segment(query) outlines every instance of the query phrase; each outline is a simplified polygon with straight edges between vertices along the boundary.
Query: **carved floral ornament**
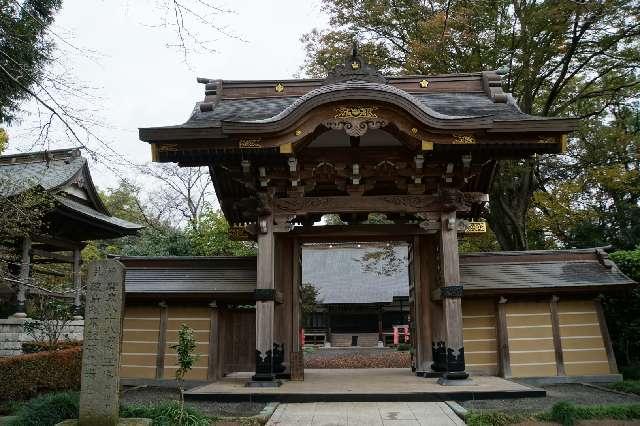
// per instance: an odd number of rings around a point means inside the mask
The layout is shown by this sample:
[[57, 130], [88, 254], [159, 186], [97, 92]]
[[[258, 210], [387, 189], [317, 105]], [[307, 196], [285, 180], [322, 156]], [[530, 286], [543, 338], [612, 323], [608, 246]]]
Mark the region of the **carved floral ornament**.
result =
[[358, 137], [364, 135], [369, 129], [379, 129], [387, 125], [388, 121], [380, 117], [376, 114], [377, 106], [357, 105], [352, 106], [340, 106], [335, 109], [335, 113], [332, 119], [325, 120], [322, 124], [329, 129], [338, 130], [344, 130], [350, 136]]

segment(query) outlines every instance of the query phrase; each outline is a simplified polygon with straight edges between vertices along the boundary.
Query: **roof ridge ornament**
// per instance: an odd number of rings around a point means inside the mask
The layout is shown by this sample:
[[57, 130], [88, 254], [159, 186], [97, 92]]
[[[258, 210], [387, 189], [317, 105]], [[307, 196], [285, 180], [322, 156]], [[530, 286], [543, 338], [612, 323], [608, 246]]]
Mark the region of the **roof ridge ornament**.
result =
[[327, 84], [353, 80], [382, 83], [386, 83], [386, 79], [377, 68], [368, 63], [359, 55], [357, 43], [354, 40], [351, 54], [345, 57], [344, 63], [338, 64], [330, 71], [329, 71], [324, 83]]

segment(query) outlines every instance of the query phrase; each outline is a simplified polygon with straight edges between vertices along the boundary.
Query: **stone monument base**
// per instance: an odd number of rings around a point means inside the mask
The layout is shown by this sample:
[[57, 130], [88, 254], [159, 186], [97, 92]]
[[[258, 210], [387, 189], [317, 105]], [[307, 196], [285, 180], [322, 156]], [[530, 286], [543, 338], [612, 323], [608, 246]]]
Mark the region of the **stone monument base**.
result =
[[[153, 422], [152, 419], [142, 418], [120, 418], [116, 426], [151, 426]], [[65, 420], [56, 424], [56, 426], [78, 426], [78, 419], [68, 419], [70, 420]]]

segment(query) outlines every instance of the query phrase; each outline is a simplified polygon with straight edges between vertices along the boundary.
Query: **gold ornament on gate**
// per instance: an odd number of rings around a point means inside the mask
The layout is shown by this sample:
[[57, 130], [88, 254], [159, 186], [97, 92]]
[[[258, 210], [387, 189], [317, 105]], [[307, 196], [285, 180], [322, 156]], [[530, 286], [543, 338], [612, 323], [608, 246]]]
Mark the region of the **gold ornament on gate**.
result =
[[469, 135], [454, 135], [453, 138], [453, 144], [475, 144], [476, 140], [473, 136]]
[[487, 225], [486, 222], [482, 221], [472, 221], [468, 223], [468, 225], [464, 231], [466, 233], [486, 233], [487, 229]]
[[277, 83], [275, 87], [275, 91], [278, 93], [280, 93], [284, 91], [284, 85], [281, 83]]
[[379, 108], [375, 106], [344, 106], [342, 107], [336, 107], [336, 113], [334, 118], [378, 118], [378, 115], [374, 111]]
[[419, 86], [422, 88], [427, 88], [429, 84], [429, 82], [425, 79], [424, 79], [419, 82]]

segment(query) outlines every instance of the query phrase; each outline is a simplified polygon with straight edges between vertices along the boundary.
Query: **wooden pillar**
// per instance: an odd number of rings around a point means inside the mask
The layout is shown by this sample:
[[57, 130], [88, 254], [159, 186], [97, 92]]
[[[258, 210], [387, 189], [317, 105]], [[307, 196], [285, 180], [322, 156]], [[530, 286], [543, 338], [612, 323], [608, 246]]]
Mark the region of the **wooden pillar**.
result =
[[458, 243], [457, 238], [456, 213], [452, 212], [442, 212], [441, 217], [440, 245], [441, 259], [442, 287], [441, 289], [445, 342], [447, 357], [447, 371], [444, 376], [445, 379], [464, 379], [469, 376], [465, 371], [462, 312], [461, 301], [463, 288], [460, 283]]
[[508, 378], [512, 376], [510, 360], [510, 353], [508, 335], [508, 331], [506, 311], [506, 307], [507, 299], [501, 296], [497, 303], [497, 336], [499, 371], [499, 375], [502, 377]]
[[274, 346], [274, 312], [275, 294], [274, 253], [275, 249], [273, 227], [273, 215], [259, 217], [259, 232], [257, 236], [258, 247], [257, 264], [256, 303], [256, 372], [252, 379], [255, 382], [277, 384], [273, 370], [274, 349], [281, 350]]
[[220, 369], [220, 359], [223, 355], [220, 351], [220, 328], [219, 309], [216, 301], [212, 301], [209, 305], [210, 323], [210, 327], [208, 347], [208, 362], [207, 379], [211, 381], [216, 381], [222, 377], [222, 373]]
[[17, 318], [26, 318], [26, 284], [28, 283], [30, 274], [31, 262], [31, 239], [28, 237], [24, 237], [21, 248], [21, 261], [19, 279], [16, 298], [17, 300], [17, 304], [16, 311], [13, 316]]
[[166, 351], [166, 339], [168, 320], [168, 304], [164, 301], [160, 301], [158, 305], [160, 309], [160, 318], [158, 340], [156, 354], [156, 370], [155, 375], [156, 379], [161, 379], [164, 375], [164, 371]]
[[557, 376], [565, 376], [565, 370], [561, 338], [560, 331], [560, 327], [558, 309], [558, 304], [559, 298], [556, 296], [552, 296], [550, 303], [550, 312], [552, 328], [554, 348], [556, 364]]
[[293, 336], [292, 337], [292, 347], [290, 355], [290, 368], [291, 380], [298, 381], [304, 380], [304, 353], [302, 349], [303, 342], [301, 342], [301, 287], [302, 283], [301, 270], [301, 249], [299, 240], [295, 238], [292, 241], [291, 251], [292, 263], [291, 261], [292, 271], [292, 277], [291, 286], [292, 296], [291, 319]]
[[433, 359], [432, 354], [432, 337], [431, 326], [432, 322], [430, 304], [431, 306], [431, 294], [430, 296], [432, 274], [428, 262], [432, 259], [433, 247], [433, 242], [430, 237], [418, 236], [413, 239], [412, 268], [411, 266], [412, 275], [411, 279], [414, 284], [413, 305], [414, 303], [413, 311], [415, 318], [411, 319], [415, 326], [415, 335], [411, 336], [415, 353], [415, 366], [417, 375], [423, 375], [429, 371]]
[[602, 304], [602, 300], [603, 296], [599, 296], [594, 300], [594, 304], [599, 324], [602, 337], [608, 360], [610, 373], [613, 374], [618, 374], [617, 364], [611, 338], [609, 333], [603, 308]]
[[82, 319], [81, 292], [81, 253], [80, 248], [73, 248], [73, 259], [72, 272], [74, 288], [74, 319]]

